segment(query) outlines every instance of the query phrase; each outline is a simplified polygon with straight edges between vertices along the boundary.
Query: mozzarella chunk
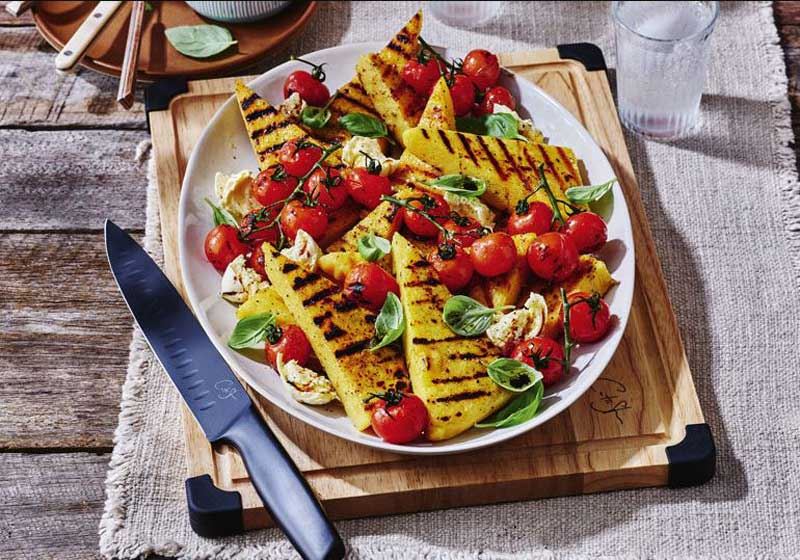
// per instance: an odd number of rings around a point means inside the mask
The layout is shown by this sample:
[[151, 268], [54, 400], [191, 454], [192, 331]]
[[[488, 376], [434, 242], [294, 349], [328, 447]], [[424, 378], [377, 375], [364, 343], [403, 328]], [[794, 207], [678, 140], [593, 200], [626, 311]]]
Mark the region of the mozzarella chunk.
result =
[[245, 255], [239, 255], [227, 267], [222, 277], [221, 284], [221, 296], [228, 301], [239, 304], [245, 301], [259, 290], [269, 287], [269, 283], [261, 278], [258, 272], [246, 266]]
[[284, 364], [279, 354], [277, 364], [279, 373], [287, 387], [292, 398], [301, 403], [312, 405], [325, 405], [338, 398], [332, 384], [328, 378], [319, 374], [308, 368], [300, 366], [296, 360], [291, 360]]
[[367, 167], [367, 158], [364, 153], [368, 154], [372, 158], [378, 161], [381, 165], [381, 176], [388, 176], [396, 170], [400, 161], [388, 157], [383, 154], [378, 139], [359, 136], [353, 136], [343, 145], [342, 152], [342, 162], [349, 167]]
[[251, 188], [254, 176], [250, 171], [245, 170], [231, 176], [217, 172], [214, 183], [215, 192], [219, 200], [221, 207], [229, 211], [237, 220], [241, 220], [243, 216], [252, 210], [257, 209], [259, 206], [253, 198], [251, 194]]
[[306, 107], [306, 104], [297, 92], [294, 92], [279, 105], [279, 110], [288, 117], [300, 120], [303, 109]]
[[317, 267], [319, 258], [323, 255], [322, 250], [312, 237], [301, 228], [296, 235], [294, 243], [292, 246], [282, 250], [281, 254], [309, 271], [314, 271]]
[[492, 229], [495, 224], [495, 215], [489, 207], [476, 197], [468, 197], [449, 192], [444, 192], [443, 197], [450, 207], [451, 210], [463, 216], [472, 218], [485, 227]]
[[504, 350], [508, 350], [513, 343], [531, 338], [538, 335], [543, 327], [547, 312], [547, 305], [544, 298], [540, 294], [531, 293], [523, 307], [501, 316], [485, 333], [495, 345]]
[[544, 137], [541, 131], [533, 125], [532, 119], [522, 119], [516, 111], [502, 104], [495, 104], [493, 108], [493, 113], [508, 113], [514, 116], [518, 122], [518, 130], [520, 134], [532, 142], [540, 143], [544, 143]]

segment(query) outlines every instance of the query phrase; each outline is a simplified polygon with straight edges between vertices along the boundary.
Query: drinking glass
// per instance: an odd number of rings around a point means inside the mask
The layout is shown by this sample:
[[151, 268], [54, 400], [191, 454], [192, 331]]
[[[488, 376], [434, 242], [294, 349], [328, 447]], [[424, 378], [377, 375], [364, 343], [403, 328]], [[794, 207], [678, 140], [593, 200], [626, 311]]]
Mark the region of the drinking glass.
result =
[[617, 87], [619, 112], [622, 123], [629, 129], [648, 137], [662, 139], [673, 139], [684, 135], [692, 129], [698, 120], [699, 106], [707, 71], [710, 38], [719, 13], [719, 3], [715, 1], [613, 1], [612, 14], [615, 27], [617, 62]]
[[446, 25], [454, 27], [470, 28], [475, 27], [487, 21], [496, 15], [501, 11], [503, 2], [495, 1], [458, 1], [432, 0], [427, 3], [427, 10], [431, 12], [434, 17]]

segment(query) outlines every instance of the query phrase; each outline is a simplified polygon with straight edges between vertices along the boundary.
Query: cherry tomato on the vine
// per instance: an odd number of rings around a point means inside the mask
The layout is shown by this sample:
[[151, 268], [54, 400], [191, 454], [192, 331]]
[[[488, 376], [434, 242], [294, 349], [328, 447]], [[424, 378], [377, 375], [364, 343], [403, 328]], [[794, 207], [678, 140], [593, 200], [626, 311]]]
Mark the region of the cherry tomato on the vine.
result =
[[280, 216], [280, 221], [281, 227], [284, 233], [289, 239], [294, 240], [298, 231], [302, 229], [314, 239], [318, 240], [322, 238], [327, 230], [328, 222], [328, 218], [327, 214], [321, 205], [308, 206], [299, 200], [292, 200], [282, 210]]
[[274, 326], [267, 333], [267, 339], [265, 345], [265, 355], [267, 360], [273, 367], [277, 367], [277, 355], [281, 354], [282, 362], [285, 364], [294, 359], [301, 367], [306, 365], [311, 355], [311, 346], [306, 336], [301, 328], [295, 325], [287, 325], [282, 327]]
[[345, 277], [344, 286], [344, 291], [348, 298], [374, 311], [379, 311], [383, 305], [388, 293], [391, 292], [399, 296], [399, 287], [394, 277], [376, 263], [370, 262], [357, 265], [351, 269]]
[[432, 58], [425, 63], [414, 60], [407, 62], [402, 72], [402, 78], [417, 94], [428, 97], [440, 76], [440, 67], [439, 63], [436, 59]]
[[553, 216], [552, 210], [548, 204], [538, 201], [531, 202], [525, 201], [520, 201], [508, 219], [507, 230], [509, 234], [514, 235], [528, 233], [534, 233], [538, 235], [548, 232], [551, 228]]
[[273, 244], [279, 237], [279, 230], [276, 218], [279, 212], [279, 207], [268, 208], [265, 207], [249, 211], [242, 219], [239, 226], [240, 238], [247, 243], [261, 245], [265, 240]]
[[485, 115], [494, 113], [494, 109], [495, 105], [502, 105], [512, 110], [516, 109], [516, 101], [511, 93], [505, 88], [501, 86], [494, 86], [486, 92], [480, 105], [478, 112]]
[[436, 271], [440, 281], [447, 287], [450, 292], [457, 292], [466, 286], [470, 281], [474, 272], [474, 268], [470, 256], [459, 246], [454, 243], [445, 242], [440, 244], [437, 248], [432, 251], [428, 258], [434, 270]]
[[602, 248], [605, 244], [607, 240], [607, 228], [606, 224], [600, 216], [592, 212], [581, 212], [568, 218], [561, 231], [571, 238], [575, 245], [579, 253], [584, 254], [594, 252]]
[[450, 210], [449, 205], [440, 194], [426, 193], [417, 198], [409, 199], [408, 205], [425, 213], [428, 217], [416, 211], [408, 209], [403, 209], [404, 221], [407, 228], [417, 236], [430, 238], [438, 236], [439, 230], [427, 217], [442, 223], [449, 216]]
[[376, 434], [384, 440], [390, 443], [401, 444], [410, 442], [420, 437], [427, 428], [429, 420], [428, 412], [422, 400], [414, 394], [390, 390], [373, 396], [378, 400], [373, 406], [372, 410], [371, 425]]
[[463, 74], [456, 74], [453, 83], [450, 87], [450, 91], [456, 116], [464, 116], [471, 112], [475, 98], [475, 86], [469, 77]]
[[330, 93], [326, 85], [316, 78], [310, 72], [303, 70], [298, 70], [290, 74], [287, 78], [284, 84], [283, 89], [284, 98], [289, 98], [294, 92], [298, 93], [302, 100], [311, 106], [320, 107], [324, 106], [329, 99]]
[[548, 387], [558, 382], [562, 379], [564, 372], [563, 362], [564, 358], [563, 348], [560, 343], [548, 337], [533, 337], [533, 338], [521, 341], [514, 347], [511, 353], [511, 358], [527, 364], [542, 373], [544, 386]]
[[266, 280], [267, 276], [265, 268], [264, 254], [263, 253], [262, 244], [258, 243], [250, 254], [247, 262], [249, 267], [254, 270], [260, 275], [262, 279]]
[[260, 172], [252, 184], [251, 188], [251, 192], [254, 198], [263, 206], [268, 206], [286, 199], [293, 192], [297, 185], [297, 178], [286, 173], [282, 165], [277, 165]]
[[463, 73], [470, 77], [474, 84], [482, 91], [496, 84], [500, 76], [501, 70], [497, 56], [487, 50], [481, 49], [476, 49], [469, 52], [463, 61], [462, 69]]
[[605, 337], [611, 327], [611, 319], [609, 307], [598, 293], [574, 292], [566, 296], [570, 304], [569, 317], [569, 325], [570, 335], [573, 340], [580, 343], [590, 343], [598, 341]]
[[319, 161], [323, 154], [322, 149], [318, 146], [309, 142], [303, 141], [290, 140], [283, 145], [279, 151], [278, 158], [283, 167], [288, 174], [296, 177], [301, 177], [308, 173], [315, 164]]
[[477, 240], [472, 244], [470, 256], [476, 272], [485, 277], [492, 277], [507, 273], [515, 266], [517, 259], [517, 252], [515, 244], [510, 235], [502, 232], [494, 232]]
[[234, 259], [240, 255], [246, 254], [249, 249], [247, 245], [240, 240], [237, 228], [227, 224], [220, 224], [209, 231], [205, 239], [204, 246], [204, 251], [207, 259], [214, 267], [218, 271], [223, 272]]
[[[453, 242], [461, 247], [469, 247], [479, 238], [489, 233], [489, 229], [485, 228], [476, 220], [472, 218], [451, 213], [451, 217], [442, 224], [445, 229], [452, 233], [451, 237]], [[440, 231], [438, 239], [441, 244], [446, 241], [444, 232]]]
[[370, 173], [366, 168], [360, 167], [353, 169], [347, 173], [345, 180], [345, 186], [347, 191], [354, 200], [363, 206], [369, 209], [374, 209], [380, 202], [381, 195], [390, 195], [392, 192], [391, 183], [389, 178], [376, 174]]
[[564, 234], [559, 232], [548, 232], [535, 239], [527, 251], [527, 261], [533, 273], [544, 280], [557, 282], [567, 279], [575, 270], [578, 263], [578, 252], [572, 240]]
[[317, 201], [329, 211], [334, 211], [342, 207], [346, 202], [349, 196], [342, 177], [338, 169], [326, 166], [321, 168], [316, 169], [305, 182], [303, 186], [303, 190], [310, 195], [312, 199]]

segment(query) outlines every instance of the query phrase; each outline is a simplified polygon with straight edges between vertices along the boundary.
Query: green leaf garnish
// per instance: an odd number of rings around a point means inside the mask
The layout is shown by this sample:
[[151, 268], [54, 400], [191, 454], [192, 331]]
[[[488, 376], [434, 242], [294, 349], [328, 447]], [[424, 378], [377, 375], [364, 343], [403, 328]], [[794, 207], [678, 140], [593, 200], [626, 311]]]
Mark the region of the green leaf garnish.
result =
[[172, 46], [182, 54], [194, 58], [208, 58], [220, 53], [237, 43], [228, 29], [215, 25], [202, 24], [202, 25], [173, 27], [165, 29], [165, 35]]
[[488, 135], [484, 118], [476, 117], [456, 117], [456, 129], [460, 132], [479, 135]]
[[256, 314], [238, 321], [228, 342], [228, 346], [234, 349], [241, 349], [250, 347], [267, 339], [269, 331], [275, 327], [276, 316], [271, 312]]
[[442, 316], [443, 320], [453, 332], [462, 336], [472, 337], [483, 334], [493, 323], [495, 314], [504, 310], [513, 308], [515, 306], [508, 306], [497, 308], [488, 308], [472, 298], [462, 295], [457, 295], [450, 298], [445, 304]]
[[357, 244], [359, 254], [367, 261], [372, 262], [380, 259], [389, 253], [391, 249], [391, 245], [389, 241], [372, 233], [368, 233], [360, 238]]
[[314, 129], [321, 129], [328, 123], [331, 117], [331, 111], [325, 107], [306, 106], [301, 113], [301, 121], [307, 126]]
[[402, 305], [398, 297], [390, 291], [375, 322], [375, 335], [374, 339], [376, 342], [370, 349], [374, 351], [389, 345], [399, 338], [405, 329], [405, 321]]
[[452, 174], [450, 175], [444, 175], [433, 181], [428, 183], [432, 187], [462, 196], [475, 198], [484, 194], [487, 189], [487, 185], [486, 181], [475, 177], [458, 174]]
[[544, 389], [542, 381], [537, 381], [533, 386], [517, 396], [502, 409], [490, 417], [481, 422], [475, 424], [476, 427], [483, 428], [505, 428], [515, 426], [523, 423], [535, 417], [539, 409], [543, 395]]
[[613, 178], [603, 184], [585, 186], [573, 187], [567, 189], [565, 194], [570, 201], [579, 204], [586, 204], [598, 201], [604, 197], [612, 188], [617, 179]]
[[488, 366], [487, 371], [490, 378], [498, 385], [503, 388], [513, 392], [524, 392], [542, 379], [543, 375], [539, 371], [527, 364], [517, 360], [508, 358], [500, 358], [491, 362]]
[[224, 224], [230, 225], [238, 229], [238, 223], [231, 213], [227, 210], [214, 204], [208, 198], [204, 198], [205, 202], [212, 208], [214, 224], [216, 226]]
[[519, 121], [515, 116], [509, 113], [496, 113], [485, 116], [485, 121], [487, 134], [494, 137], [527, 141], [525, 137], [519, 134]]
[[364, 137], [375, 138], [388, 137], [388, 130], [385, 123], [371, 116], [360, 113], [349, 113], [339, 118], [339, 122], [350, 134]]

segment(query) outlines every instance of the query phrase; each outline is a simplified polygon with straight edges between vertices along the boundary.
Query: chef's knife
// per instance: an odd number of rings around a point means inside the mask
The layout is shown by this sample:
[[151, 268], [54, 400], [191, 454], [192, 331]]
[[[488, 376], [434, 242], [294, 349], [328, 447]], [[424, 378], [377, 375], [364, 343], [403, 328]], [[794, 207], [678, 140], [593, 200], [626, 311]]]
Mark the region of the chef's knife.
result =
[[304, 558], [315, 559], [343, 558], [345, 550], [343, 542], [334, 527], [327, 518], [312, 491], [284, 449], [256, 411], [248, 395], [212, 343], [177, 291], [155, 263], [131, 237], [108, 219], [105, 224], [106, 251], [111, 269], [120, 290], [143, 334], [210, 442], [228, 442], [239, 450], [255, 488], [273, 519]]

